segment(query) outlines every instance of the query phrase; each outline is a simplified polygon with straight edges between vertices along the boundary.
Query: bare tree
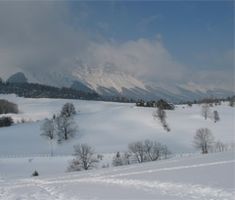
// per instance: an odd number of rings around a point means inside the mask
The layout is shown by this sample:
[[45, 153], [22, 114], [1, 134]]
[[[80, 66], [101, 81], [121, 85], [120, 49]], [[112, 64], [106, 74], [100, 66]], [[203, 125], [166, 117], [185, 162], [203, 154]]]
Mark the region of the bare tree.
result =
[[72, 160], [68, 169], [70, 171], [78, 171], [84, 169], [82, 170], [87, 170], [92, 168], [95, 167], [95, 166], [98, 161], [97, 156], [95, 156], [95, 152], [94, 152], [93, 148], [86, 144], [79, 144], [74, 146], [74, 152], [75, 150], [74, 156], [76, 156], [76, 158]]
[[149, 161], [155, 161], [161, 158], [162, 157], [164, 157], [166, 160], [167, 156], [171, 153], [170, 152], [167, 147], [166, 145], [162, 145], [161, 143], [155, 141], [145, 140], [144, 143], [144, 151], [146, 156], [146, 160]]
[[64, 104], [62, 108], [61, 113], [60, 115], [66, 117], [70, 117], [76, 114], [76, 111], [74, 105], [71, 103], [67, 103], [65, 104]]
[[219, 114], [217, 110], [215, 110], [214, 112], [213, 110], [213, 115], [214, 121], [215, 123], [220, 120]]
[[139, 163], [147, 161], [155, 161], [162, 158], [167, 158], [167, 157], [170, 153], [170, 152], [167, 147], [167, 146], [161, 144], [161, 143], [154, 141], [146, 140], [142, 142], [141, 141], [129, 144], [129, 148], [130, 152], [134, 155]]
[[214, 151], [217, 152], [222, 152], [227, 150], [228, 148], [228, 146], [222, 142], [221, 141], [217, 141], [214, 146]]
[[201, 113], [205, 120], [207, 120], [207, 119], [209, 116], [210, 112], [210, 108], [209, 104], [205, 103], [202, 105], [202, 108]]
[[195, 135], [194, 138], [194, 144], [196, 148], [201, 149], [201, 150], [203, 154], [207, 154], [209, 149], [210, 148], [212, 147], [214, 140], [214, 138], [211, 132], [208, 128], [201, 128], [197, 130]]
[[162, 124], [163, 128], [167, 131], [169, 132], [170, 130], [169, 126], [166, 121], [166, 114], [165, 110], [161, 109], [163, 108], [158, 108], [157, 111], [156, 110], [153, 114], [153, 118], [155, 119], [159, 119]]
[[130, 161], [131, 155], [129, 152], [124, 152], [122, 156], [122, 159], [123, 165], [127, 165], [131, 164], [131, 159]]
[[143, 142], [139, 141], [134, 143], [129, 144], [128, 149], [129, 147], [129, 151], [133, 153], [138, 163], [140, 163], [144, 162], [144, 147]]
[[144, 151], [146, 155], [146, 159], [152, 161], [154, 161], [160, 158], [161, 148], [161, 144], [159, 143], [148, 140], [145, 140], [144, 143]]
[[56, 125], [58, 138], [58, 143], [62, 143], [63, 141], [67, 141], [74, 137], [77, 131], [77, 127], [75, 122], [73, 118], [74, 117], [71, 117], [59, 116], [55, 118]]
[[41, 136], [45, 137], [48, 141], [49, 140], [50, 145], [51, 149], [51, 156], [53, 156], [53, 142], [56, 138], [56, 134], [55, 125], [53, 119], [49, 120], [51, 119], [45, 119], [45, 120], [41, 127], [41, 132], [42, 130]]

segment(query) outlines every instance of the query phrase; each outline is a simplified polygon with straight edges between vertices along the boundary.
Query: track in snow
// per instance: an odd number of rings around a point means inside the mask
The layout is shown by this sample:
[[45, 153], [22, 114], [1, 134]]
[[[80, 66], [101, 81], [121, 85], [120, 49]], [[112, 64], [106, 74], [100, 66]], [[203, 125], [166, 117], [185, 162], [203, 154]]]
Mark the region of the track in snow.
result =
[[[98, 173], [94, 171], [94, 173], [84, 173], [73, 175], [55, 178], [24, 179], [13, 182], [3, 183], [0, 189], [0, 200], [41, 200], [45, 199], [52, 200], [63, 200], [96, 199], [103, 199], [102, 196], [96, 196], [106, 192], [110, 189], [111, 192], [113, 188], [121, 194], [123, 190], [130, 191], [146, 196], [146, 199], [151, 199], [155, 197], [169, 199], [181, 199], [210, 200], [215, 199], [228, 200], [232, 200], [235, 194], [233, 192], [218, 188], [197, 184], [189, 184], [172, 182], [141, 180], [126, 177], [129, 176], [138, 174], [154, 173], [164, 171], [171, 171], [202, 167], [208, 167], [216, 165], [225, 165], [235, 163], [235, 160], [222, 161], [199, 164], [164, 168], [149, 170], [142, 170], [124, 173], [118, 173], [119, 170], [111, 171], [108, 173]], [[93, 189], [99, 187], [104, 189], [99, 191], [93, 197], [92, 195]], [[79, 191], [85, 184], [87, 188], [87, 191]], [[132, 169], [138, 169], [137, 167]], [[125, 169], [120, 169], [121, 171]]]

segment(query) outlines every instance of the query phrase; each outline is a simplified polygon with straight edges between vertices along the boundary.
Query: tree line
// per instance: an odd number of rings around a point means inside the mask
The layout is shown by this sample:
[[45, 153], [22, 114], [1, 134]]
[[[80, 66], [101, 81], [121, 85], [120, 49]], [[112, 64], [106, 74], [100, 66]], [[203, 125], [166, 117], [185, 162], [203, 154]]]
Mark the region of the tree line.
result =
[[8, 83], [0, 82], [0, 93], [3, 94], [11, 94], [13, 93], [21, 97], [32, 98], [52, 98], [73, 99], [80, 99], [93, 100], [97, 100], [101, 97], [96, 93], [94, 92], [87, 92], [79, 91], [74, 89], [63, 87], [64, 88], [60, 88], [34, 83]]

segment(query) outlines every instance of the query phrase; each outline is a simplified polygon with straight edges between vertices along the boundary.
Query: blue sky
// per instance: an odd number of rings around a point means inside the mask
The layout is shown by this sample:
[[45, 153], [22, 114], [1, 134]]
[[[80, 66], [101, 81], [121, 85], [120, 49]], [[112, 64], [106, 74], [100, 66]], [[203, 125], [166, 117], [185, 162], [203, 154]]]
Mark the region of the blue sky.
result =
[[79, 26], [82, 25], [90, 34], [99, 35], [107, 39], [114, 40], [118, 42], [124, 42], [130, 40], [136, 40], [139, 38], [145, 38], [152, 39], [160, 35], [166, 47], [176, 59], [186, 64], [198, 67], [218, 67], [233, 67], [230, 65], [223, 66], [214, 63], [210, 60], [234, 48], [234, 12], [233, 1], [195, 1], [191, 2], [183, 1], [150, 1], [146, 2], [142, 1], [122, 1], [108, 2], [103, 2], [70, 2], [70, 7], [72, 11], [74, 19], [74, 23], [78, 22]]
[[111, 66], [115, 69], [130, 73], [143, 80], [158, 83], [163, 81], [167, 82], [189, 84], [199, 84], [203, 86], [217, 87], [235, 90], [234, 75], [234, 1], [103, 1], [4, 1], [0, 1], [0, 53], [0, 65], [1, 73], [8, 75], [18, 67], [29, 70], [46, 70], [54, 68], [75, 69], [77, 59], [92, 67], [103, 67]]

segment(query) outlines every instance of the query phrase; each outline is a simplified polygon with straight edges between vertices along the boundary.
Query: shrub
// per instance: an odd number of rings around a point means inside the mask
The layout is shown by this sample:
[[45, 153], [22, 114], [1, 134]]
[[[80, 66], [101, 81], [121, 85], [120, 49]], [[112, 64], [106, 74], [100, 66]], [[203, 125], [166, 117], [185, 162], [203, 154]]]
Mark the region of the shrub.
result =
[[10, 117], [1, 117], [0, 120], [0, 127], [6, 127], [10, 126], [14, 123], [12, 118]]
[[32, 176], [39, 176], [39, 173], [35, 170], [32, 174]]

